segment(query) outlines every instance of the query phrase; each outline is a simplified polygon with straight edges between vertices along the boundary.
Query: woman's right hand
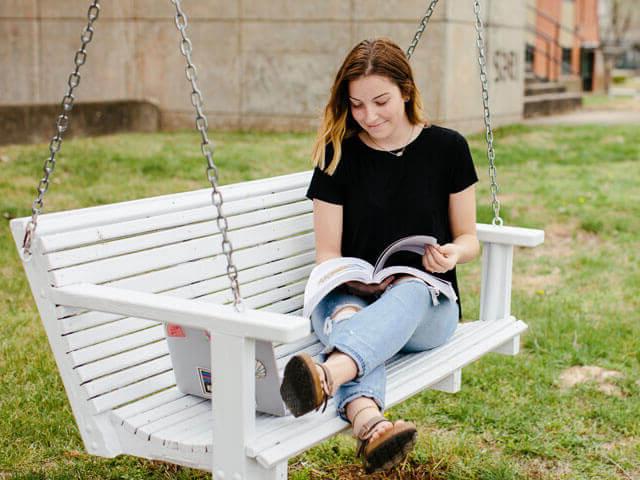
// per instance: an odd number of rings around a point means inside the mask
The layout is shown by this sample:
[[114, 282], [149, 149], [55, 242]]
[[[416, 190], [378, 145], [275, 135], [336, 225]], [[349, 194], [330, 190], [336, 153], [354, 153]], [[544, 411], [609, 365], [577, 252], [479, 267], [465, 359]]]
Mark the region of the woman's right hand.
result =
[[394, 276], [390, 276], [382, 282], [378, 284], [367, 284], [362, 282], [356, 281], [350, 281], [345, 284], [348, 292], [362, 297], [377, 296], [381, 295], [394, 280]]

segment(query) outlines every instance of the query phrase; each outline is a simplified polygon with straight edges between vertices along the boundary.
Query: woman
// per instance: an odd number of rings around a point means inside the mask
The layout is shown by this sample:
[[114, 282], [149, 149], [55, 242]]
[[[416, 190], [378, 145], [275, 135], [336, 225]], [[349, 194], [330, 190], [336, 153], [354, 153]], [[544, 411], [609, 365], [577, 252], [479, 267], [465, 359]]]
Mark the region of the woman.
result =
[[[427, 246], [424, 256], [395, 254], [391, 263], [408, 265], [425, 270], [452, 282], [457, 293], [455, 266], [473, 259], [480, 252], [475, 227], [475, 184], [477, 178], [467, 143], [461, 135], [451, 130], [425, 123], [421, 98], [414, 81], [410, 66], [402, 50], [389, 39], [359, 42], [347, 56], [337, 74], [313, 152], [315, 169], [307, 195], [313, 202], [317, 263], [339, 256], [355, 256], [373, 263], [386, 246], [399, 238], [416, 234], [432, 235], [439, 241], [437, 246]], [[387, 469], [401, 461], [414, 445], [417, 433], [414, 424], [400, 420], [393, 423], [383, 417], [386, 374], [384, 362], [399, 352], [419, 352], [436, 347], [446, 342], [455, 331], [460, 314], [459, 306], [442, 295], [437, 299], [423, 281], [411, 276], [404, 276], [373, 285], [351, 282], [336, 289], [323, 299], [311, 315], [313, 328], [325, 346], [326, 362], [317, 365], [306, 353], [294, 356], [286, 366], [281, 392], [284, 401], [295, 417], [317, 410], [335, 395], [339, 415], [352, 424], [368, 472]]]

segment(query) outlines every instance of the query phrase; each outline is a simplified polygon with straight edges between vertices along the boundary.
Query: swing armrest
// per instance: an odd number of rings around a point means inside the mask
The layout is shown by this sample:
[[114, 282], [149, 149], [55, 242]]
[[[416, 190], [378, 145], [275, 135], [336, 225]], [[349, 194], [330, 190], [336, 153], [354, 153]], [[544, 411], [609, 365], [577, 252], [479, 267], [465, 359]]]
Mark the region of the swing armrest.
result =
[[187, 327], [192, 327], [232, 336], [252, 338], [262, 340], [289, 343], [306, 337], [310, 332], [310, 321], [304, 317], [247, 309], [239, 314], [233, 306], [223, 305], [142, 292], [85, 283], [56, 288], [52, 288], [52, 298], [57, 304], [159, 321], [165, 323], [173, 323]]
[[484, 243], [493, 243], [527, 247], [536, 247], [544, 242], [544, 230], [517, 227], [503, 226], [499, 226], [487, 224], [477, 224], [477, 235], [479, 240]]

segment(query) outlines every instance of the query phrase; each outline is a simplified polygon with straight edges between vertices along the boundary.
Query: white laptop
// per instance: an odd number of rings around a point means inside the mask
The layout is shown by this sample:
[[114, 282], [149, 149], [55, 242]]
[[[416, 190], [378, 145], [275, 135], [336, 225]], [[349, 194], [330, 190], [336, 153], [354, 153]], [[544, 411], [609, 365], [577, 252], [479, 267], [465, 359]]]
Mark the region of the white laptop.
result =
[[[184, 393], [190, 394], [206, 398], [211, 398], [211, 389], [210, 344], [208, 332], [198, 329], [182, 327], [174, 324], [165, 324], [165, 331], [178, 389]], [[256, 350], [255, 354], [256, 362], [256, 409], [261, 412], [282, 416], [286, 414], [286, 410], [279, 393], [280, 381], [275, 356], [271, 342], [256, 340]]]

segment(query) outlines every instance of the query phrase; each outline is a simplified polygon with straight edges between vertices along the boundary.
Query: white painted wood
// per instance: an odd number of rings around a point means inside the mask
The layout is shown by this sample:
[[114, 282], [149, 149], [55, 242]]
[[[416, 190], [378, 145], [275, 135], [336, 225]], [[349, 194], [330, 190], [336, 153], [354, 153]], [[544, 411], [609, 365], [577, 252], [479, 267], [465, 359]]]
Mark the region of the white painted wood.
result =
[[178, 449], [177, 438], [182, 438], [186, 435], [187, 437], [204, 424], [204, 426], [208, 427], [208, 431], [212, 434], [211, 407], [210, 402], [207, 403], [199, 414], [190, 418], [186, 418], [170, 426], [152, 433], [149, 438], [149, 441], [156, 445], [157, 449], [162, 447]]
[[[161, 406], [187, 396], [183, 393], [178, 391], [176, 386], [163, 391], [138, 400], [134, 403], [129, 404], [115, 409], [110, 412], [111, 421], [116, 425], [120, 426], [130, 422], [133, 417], [152, 410]], [[136, 433], [134, 429], [131, 433]]]
[[[182, 449], [183, 451], [193, 453], [194, 439], [196, 438], [201, 434], [205, 434], [210, 443], [213, 433], [213, 425], [210, 411], [205, 415], [198, 418], [198, 423], [189, 426], [189, 428], [169, 434], [164, 431], [165, 438], [163, 441], [163, 446], [167, 448]], [[203, 449], [201, 453], [205, 453]], [[201, 445], [204, 449], [204, 444]]]
[[74, 366], [86, 365], [85, 364], [149, 344], [156, 342], [165, 338], [163, 326], [159, 325], [154, 327], [127, 335], [74, 351], [68, 352], [68, 356], [73, 362]]
[[[248, 463], [249, 459], [245, 456], [244, 446], [255, 434], [255, 381], [254, 376], [255, 354], [255, 341], [251, 339], [219, 334], [214, 335], [212, 330], [211, 351], [211, 363], [214, 367], [212, 373], [212, 396], [213, 424], [217, 425], [213, 433], [213, 473], [216, 478], [227, 478], [248, 479], [249, 470]], [[225, 364], [225, 372], [218, 373], [215, 366]]]
[[[217, 255], [221, 253], [221, 239], [219, 234], [208, 237], [195, 239], [179, 243], [100, 260], [86, 264], [50, 271], [50, 280], [52, 285], [63, 286], [79, 282], [102, 283], [137, 274]], [[229, 239], [235, 249], [241, 249], [280, 239], [284, 239], [293, 235], [299, 234], [312, 228], [312, 218], [310, 213], [300, 217], [282, 220], [237, 231], [229, 232]]]
[[163, 356], [136, 366], [124, 369], [110, 375], [88, 382], [83, 385], [88, 397], [91, 398], [126, 386], [155, 375], [172, 370], [172, 364], [169, 355]]
[[312, 332], [308, 336], [303, 338], [298, 341], [279, 345], [274, 347], [274, 352], [277, 359], [290, 355], [293, 353], [303, 349], [318, 342], [319, 341], [316, 334]]
[[[166, 230], [155, 231], [139, 235], [122, 238], [108, 242], [103, 242], [57, 252], [53, 252], [47, 255], [48, 267], [52, 270], [108, 258], [133, 252], [142, 251], [193, 239], [218, 235], [220, 231], [215, 220], [185, 225]], [[309, 213], [310, 209], [307, 201], [272, 208], [268, 210], [260, 210], [256, 212], [250, 212], [228, 218], [228, 225], [230, 230], [238, 230], [243, 228], [252, 227]]]
[[[107, 224], [55, 234], [41, 236], [42, 252], [47, 253], [71, 249], [100, 242], [108, 242], [113, 240], [171, 228], [213, 220], [217, 219], [217, 213], [214, 207], [210, 203], [208, 206], [168, 213], [155, 212], [153, 216], [144, 217], [129, 221]], [[225, 215], [231, 217], [256, 210], [274, 207], [294, 202], [300, 202], [304, 197], [305, 188], [296, 188], [296, 189], [245, 198], [231, 202], [225, 201], [224, 205]]]
[[210, 455], [205, 455], [165, 448], [158, 448], [150, 442], [141, 440], [140, 437], [131, 434], [123, 429], [119, 429], [118, 432], [120, 441], [124, 449], [129, 455], [136, 456], [152, 460], [157, 460], [203, 470], [211, 471], [211, 464]]
[[[461, 368], [496, 346], [507, 338], [526, 330], [526, 325], [522, 322], [510, 319], [491, 322], [470, 322], [459, 327], [485, 333], [492, 332], [478, 342], [471, 334], [471, 341], [459, 346], [453, 354], [448, 343], [437, 349], [445, 357], [444, 361], [432, 356], [431, 361], [425, 361], [425, 353], [412, 354], [415, 359], [410, 370], [399, 376], [392, 365], [388, 370], [387, 395], [387, 403], [390, 407], [433, 384], [456, 370]], [[266, 466], [292, 456], [342, 430], [348, 425], [336, 417], [335, 412], [325, 417], [317, 413], [301, 417], [295, 421], [306, 428], [296, 431], [296, 435], [290, 436], [287, 428], [279, 432], [278, 440], [270, 447], [258, 450], [253, 447], [253, 442], [247, 446], [247, 454], [257, 453], [256, 457], [260, 464]]]
[[206, 426], [211, 428], [211, 430], [207, 429], [199, 432], [190, 438], [182, 441], [179, 447], [179, 450], [207, 456], [208, 458], [212, 458], [212, 452], [213, 452], [211, 439], [213, 434], [213, 423], [211, 422]]
[[[76, 375], [73, 370], [73, 364], [66, 351], [66, 343], [60, 335], [55, 314], [55, 304], [49, 296], [49, 286], [46, 277], [43, 259], [37, 245], [33, 245], [33, 257], [23, 264], [55, 361], [70, 402], [71, 408], [84, 444], [91, 453], [107, 457], [113, 457], [123, 452], [117, 433], [107, 427], [103, 419], [95, 417], [92, 409], [81, 397]], [[24, 234], [24, 224], [20, 222], [11, 222], [11, 228], [16, 246], [20, 253]]]
[[[160, 293], [186, 298], [193, 298], [207, 293], [205, 289], [211, 292], [229, 289], [229, 280], [226, 274], [226, 259], [219, 255], [213, 261], [209, 259], [187, 263], [174, 267], [103, 284], [107, 286], [150, 293]], [[234, 261], [239, 270], [239, 278], [241, 279], [243, 296], [246, 289], [259, 289], [265, 278], [281, 272], [285, 272], [306, 266], [313, 267], [315, 252], [309, 250], [313, 245], [313, 238], [306, 234], [303, 239], [291, 239], [273, 242], [262, 249], [246, 249], [234, 254]], [[59, 306], [56, 310], [61, 321], [63, 331], [67, 333], [115, 320], [121, 317], [99, 312], [90, 312], [82, 314], [82, 310], [72, 307]], [[251, 255], [251, 264], [247, 261]], [[281, 255], [290, 255], [285, 258]]]
[[93, 328], [70, 334], [65, 337], [69, 350], [75, 350], [102, 342], [106, 340], [149, 328], [157, 325], [159, 322], [138, 318], [130, 318], [125, 320], [120, 320]]
[[422, 375], [426, 375], [434, 380], [442, 378], [454, 369], [462, 368], [491, 350], [508, 339], [525, 331], [528, 326], [523, 322], [506, 319], [489, 323], [497, 323], [492, 334], [485, 335], [492, 330], [482, 327], [476, 326], [482, 333], [473, 338], [473, 342], [467, 345], [460, 355], [456, 355], [444, 362], [440, 362], [436, 367], [417, 353], [414, 368], [397, 380], [392, 374], [388, 380], [390, 388], [388, 399], [390, 406], [408, 398], [416, 392], [415, 388], [419, 387], [425, 380]]
[[493, 352], [502, 354], [507, 355], [513, 356], [518, 354], [520, 350], [520, 336], [515, 336], [503, 344], [494, 349]]
[[[515, 319], [510, 321], [496, 323], [466, 322], [459, 325], [455, 333], [445, 346], [417, 354], [407, 355], [397, 355], [387, 362], [388, 379], [387, 384], [387, 396], [398, 386], [392, 382], [402, 383], [404, 379], [414, 376], [416, 360], [424, 363], [425, 369], [434, 368], [438, 365], [451, 365], [459, 355], [475, 343], [485, 341], [498, 333], [501, 329], [510, 328]], [[298, 435], [302, 435], [309, 426], [304, 422], [299, 422], [299, 431], [289, 425], [286, 418], [269, 417], [261, 420], [260, 431], [262, 435], [251, 444], [251, 449], [246, 450], [249, 456], [256, 456], [258, 452], [265, 449], [269, 446]], [[322, 347], [319, 342], [305, 348], [304, 351], [312, 355], [317, 355]], [[279, 368], [283, 369], [289, 358], [285, 357], [278, 360]], [[437, 378], [431, 378], [434, 383], [441, 379]], [[455, 369], [448, 372], [453, 373]]]
[[513, 254], [513, 246], [504, 244], [485, 244], [483, 248], [482, 257], [483, 266], [481, 284], [480, 307], [480, 319], [486, 321], [508, 318], [510, 316], [511, 300], [511, 289]]
[[[44, 214], [39, 217], [37, 233], [38, 238], [46, 235], [85, 228], [98, 225], [104, 225], [154, 216], [160, 213], [177, 212], [211, 205], [211, 188], [204, 188], [199, 190], [99, 206]], [[298, 173], [222, 186], [221, 190], [225, 202], [230, 202], [268, 193], [307, 187], [311, 176], [311, 171]], [[21, 242], [24, 235], [24, 229], [28, 221], [28, 216], [20, 219], [12, 220]]]
[[457, 369], [452, 373], [441, 380], [430, 386], [430, 388], [435, 390], [442, 391], [448, 393], [455, 393], [461, 390], [461, 369]]
[[[421, 357], [426, 361], [424, 367], [426, 371], [435, 367], [444, 368], [456, 361], [464, 363], [469, 361], [469, 350], [477, 347], [478, 332], [484, 332], [483, 341], [489, 341], [493, 338], [499, 337], [500, 330], [507, 330], [507, 334], [513, 334], [513, 328], [522, 329], [522, 323], [510, 318], [510, 320], [487, 323], [483, 322], [472, 322], [461, 325], [453, 340], [446, 345], [435, 351], [425, 352], [413, 356]], [[291, 438], [291, 442], [295, 443], [296, 439], [300, 440], [300, 435], [310, 429], [314, 429], [315, 438], [323, 435], [323, 429], [317, 432], [318, 424], [323, 425], [329, 419], [329, 423], [324, 428], [342, 429], [346, 424], [330, 427], [332, 415], [335, 418], [335, 410], [332, 414], [329, 409], [328, 417], [320, 420], [316, 414], [307, 416], [294, 420], [290, 417], [282, 419], [275, 419], [284, 424], [285, 432], [281, 427], [277, 433], [271, 432], [273, 443], [282, 444], [283, 439]], [[422, 371], [415, 372], [415, 363], [396, 361], [389, 366], [390, 389], [387, 396], [393, 397], [391, 390], [406, 384], [408, 371], [412, 373], [411, 378], [421, 379], [426, 382], [429, 380]], [[266, 416], [258, 416], [258, 420], [265, 419], [269, 421], [273, 419]], [[432, 377], [434, 387], [438, 385], [438, 381]], [[399, 359], [405, 359], [412, 356], [398, 356]], [[412, 368], [403, 368], [406, 363], [410, 364]], [[259, 422], [257, 429], [262, 430]], [[207, 434], [201, 432], [201, 438]], [[272, 454], [278, 450], [270, 450]]]
[[137, 429], [136, 431], [136, 435], [145, 440], [151, 440], [151, 436], [176, 425], [180, 425], [186, 421], [194, 417], [210, 413], [211, 409], [210, 402], [199, 402], [183, 409], [167, 415]]
[[526, 247], [536, 247], [544, 242], [544, 230], [517, 227], [503, 226], [498, 226], [486, 224], [477, 224], [477, 234], [480, 241], [484, 243], [503, 244]]
[[96, 414], [110, 410], [126, 403], [162, 390], [175, 385], [175, 378], [173, 370], [148, 378], [134, 384], [123, 387], [119, 389], [91, 399], [89, 403], [93, 408]]
[[286, 342], [297, 340], [306, 336], [311, 332], [308, 319], [249, 309], [242, 313], [237, 312], [233, 307], [138, 292], [134, 294], [126, 290], [88, 284], [78, 284], [60, 288], [51, 288], [52, 297], [56, 303], [122, 314], [137, 317], [142, 317], [159, 321], [175, 323], [189, 327], [214, 330], [218, 334], [226, 334], [239, 336], [248, 335], [255, 339]]
[[[301, 315], [303, 284], [314, 262], [311, 204], [304, 196], [311, 172], [222, 187], [246, 309], [242, 316], [226, 303], [232, 301], [225, 274], [225, 267], [209, 189], [41, 216], [32, 262], [24, 264], [87, 451], [105, 456], [126, 453], [214, 471], [216, 478], [273, 480], [287, 478], [287, 459], [347, 426], [337, 417], [333, 400], [327, 412], [298, 418], [276, 417], [254, 413], [253, 338], [282, 342], [276, 349], [277, 364], [281, 370], [291, 355], [304, 350], [317, 357], [323, 348]], [[461, 368], [488, 352], [517, 354], [520, 335], [527, 326], [510, 316], [511, 277], [514, 246], [536, 246], [544, 240], [544, 231], [478, 224], [478, 237], [484, 244], [481, 307], [481, 321], [461, 324], [450, 342], [432, 351], [394, 357], [388, 363], [387, 399], [389, 407], [428, 387], [457, 392], [461, 384]], [[181, 393], [176, 389], [161, 323], [168, 322], [215, 331], [214, 364], [220, 367], [214, 374], [214, 403]], [[19, 248], [27, 218], [11, 221], [12, 232]]]
[[[301, 305], [307, 276], [311, 268], [304, 267], [299, 269], [272, 276], [250, 285], [241, 290], [246, 306], [253, 309], [262, 308], [266, 311], [283, 311], [288, 312]], [[107, 323], [93, 328], [89, 328], [66, 336], [69, 350], [74, 350], [121, 336], [125, 334], [145, 329], [157, 325], [157, 322], [138, 318], [117, 316], [120, 320]], [[231, 290], [225, 290], [214, 294], [200, 297], [196, 300], [201, 302], [221, 304], [226, 303], [232, 303], [233, 299]], [[175, 293], [181, 295], [189, 294], [189, 292], [169, 292], [173, 297]], [[281, 300], [287, 300], [287, 306], [275, 304]], [[267, 290], [259, 295], [255, 293], [256, 288]], [[96, 314], [91, 316], [96, 319]]]
[[209, 405], [209, 401], [199, 397], [184, 394], [179, 397], [153, 407], [130, 417], [122, 420], [122, 424], [126, 430], [134, 434], [140, 429], [143, 429], [152, 423], [171, 415], [188, 409], [196, 405], [203, 404]]
[[79, 378], [80, 382], [86, 382], [120, 370], [126, 367], [143, 363], [166, 355], [169, 353], [167, 345], [165, 341], [160, 341], [118, 354], [87, 364], [75, 368], [75, 371]]

